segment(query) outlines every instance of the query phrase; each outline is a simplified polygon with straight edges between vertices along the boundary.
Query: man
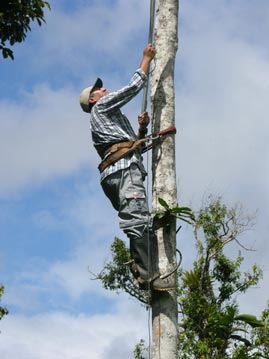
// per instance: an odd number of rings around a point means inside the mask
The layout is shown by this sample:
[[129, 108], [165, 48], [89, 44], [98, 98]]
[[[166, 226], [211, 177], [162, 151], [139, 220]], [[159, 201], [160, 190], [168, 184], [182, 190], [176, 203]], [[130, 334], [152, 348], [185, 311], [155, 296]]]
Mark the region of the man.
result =
[[128, 119], [121, 111], [121, 107], [134, 98], [143, 87], [146, 81], [151, 62], [155, 55], [155, 48], [149, 43], [144, 50], [142, 59], [139, 69], [135, 72], [128, 85], [118, 91], [110, 93], [103, 86], [102, 80], [98, 77], [93, 85], [83, 90], [80, 95], [80, 103], [83, 111], [90, 113], [90, 124], [93, 143], [102, 160], [99, 169], [101, 173], [101, 185], [106, 195], [110, 200], [113, 206], [118, 212], [120, 228], [126, 233], [130, 241], [130, 252], [133, 262], [132, 269], [141, 289], [149, 288], [161, 291], [174, 289], [175, 286], [160, 278], [158, 272], [153, 270], [151, 258], [154, 235], [152, 229], [145, 188], [143, 182], [146, 176], [146, 172], [142, 163], [140, 143], [135, 141], [144, 138], [147, 133], [147, 127], [150, 121], [147, 113], [142, 113], [138, 118], [139, 129], [136, 135]]

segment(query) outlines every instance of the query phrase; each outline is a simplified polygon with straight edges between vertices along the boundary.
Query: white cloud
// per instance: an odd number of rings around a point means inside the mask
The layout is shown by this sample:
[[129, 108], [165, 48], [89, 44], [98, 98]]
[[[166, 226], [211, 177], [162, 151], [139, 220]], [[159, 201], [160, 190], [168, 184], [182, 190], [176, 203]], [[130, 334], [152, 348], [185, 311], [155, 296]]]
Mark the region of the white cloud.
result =
[[[188, 194], [193, 191], [202, 193], [209, 188], [222, 192], [237, 191], [240, 197], [243, 188], [255, 189], [256, 196], [259, 192], [267, 193], [267, 185], [269, 173], [266, 157], [268, 145], [267, 139], [269, 130], [267, 119], [267, 95], [269, 88], [269, 66], [261, 50], [248, 42], [237, 32], [235, 37], [231, 35], [230, 22], [235, 21], [235, 14], [231, 13], [226, 24], [222, 17], [211, 18], [213, 13], [201, 13], [194, 10], [195, 20], [191, 22], [192, 31], [187, 32], [183, 42], [183, 47], [178, 58], [178, 68], [183, 64], [183, 69], [177, 83], [179, 90], [177, 94], [177, 116], [179, 131], [177, 143], [180, 155], [178, 159], [179, 177], [181, 182]], [[206, 22], [203, 16], [210, 17], [209, 27], [205, 27]], [[214, 26], [214, 30], [209, 32], [209, 28]], [[255, 207], [259, 204], [254, 202]]]
[[56, 176], [68, 175], [77, 170], [92, 160], [94, 164], [97, 158], [91, 149], [89, 125], [79, 106], [78, 95], [71, 89], [64, 89], [57, 91], [52, 90], [48, 85], [37, 85], [32, 93], [22, 94], [18, 105], [8, 100], [0, 102], [0, 146], [1, 168], [0, 188], [1, 194], [6, 194], [30, 184], [32, 185], [47, 180], [52, 179]]
[[[41, 231], [47, 233], [55, 238], [55, 248], [58, 254], [44, 253], [44, 257], [28, 256], [26, 252], [22, 256], [26, 258], [18, 264], [20, 270], [9, 282], [6, 288], [5, 299], [9, 304], [26, 311], [31, 312], [40, 309], [44, 304], [44, 298], [49, 298], [50, 305], [56, 306], [60, 299], [65, 296], [67, 305], [75, 305], [86, 295], [90, 296], [99, 295], [110, 298], [111, 293], [103, 289], [100, 281], [94, 280], [94, 274], [99, 274], [105, 264], [111, 260], [110, 247], [115, 236], [125, 239], [128, 246], [128, 241], [118, 225], [117, 214], [103, 194], [101, 188], [97, 192], [93, 188], [87, 187], [78, 188], [65, 199], [65, 196], [57, 198], [57, 204], [52, 212], [48, 210], [37, 211], [32, 218], [33, 224]], [[65, 236], [66, 232], [68, 236], [68, 244], [62, 246], [64, 254], [58, 248], [57, 237]], [[71, 233], [72, 240], [69, 239]]]
[[[68, 12], [64, 12], [59, 4], [51, 2], [52, 10], [46, 14], [46, 24], [42, 28], [42, 32], [36, 32], [33, 36], [38, 36], [38, 40], [39, 44], [33, 48], [29, 45], [24, 50], [27, 57], [33, 53], [35, 55], [31, 61], [35, 69], [50, 67], [64, 69], [68, 69], [72, 75], [78, 78], [88, 77], [96, 68], [103, 68], [103, 72], [109, 70], [110, 73], [116, 71], [122, 72], [123, 68], [132, 60], [132, 47], [136, 46], [138, 37], [146, 44], [148, 36], [147, 32], [149, 21], [148, 17], [149, 9], [149, 4], [143, 0], [129, 0], [128, 2], [124, 0], [120, 0], [113, 3], [108, 2], [92, 1], [88, 3], [83, 2], [73, 10]], [[120, 69], [118, 69], [120, 59], [124, 59], [124, 61], [120, 61]], [[139, 21], [137, 21], [137, 14], [139, 14]], [[140, 52], [138, 58], [140, 62]]]
[[[224, 7], [224, 2], [217, 2], [216, 7], [202, 9], [189, 4], [183, 8], [193, 18], [183, 30], [184, 34], [177, 60], [178, 76], [176, 83], [178, 88], [176, 100], [177, 108], [176, 114], [178, 131], [177, 138], [177, 161], [180, 201], [186, 203], [190, 202], [197, 208], [206, 194], [222, 195], [225, 202], [232, 204], [239, 201], [251, 212], [259, 210], [257, 223], [248, 239], [255, 243], [256, 252], [244, 253], [248, 267], [255, 262], [268, 271], [267, 258], [268, 249], [267, 234], [268, 203], [269, 195], [268, 189], [269, 173], [267, 155], [269, 148], [267, 139], [269, 134], [268, 113], [269, 67], [265, 51], [255, 43], [253, 37], [249, 38], [248, 33], [257, 26], [253, 23], [244, 23], [238, 11], [234, 6]], [[260, 305], [255, 310], [257, 315], [264, 306], [269, 293], [264, 281], [261, 281], [261, 287], [251, 290], [251, 294], [241, 301], [242, 308], [250, 309], [254, 302]], [[191, 258], [192, 254], [185, 248], [185, 256]], [[244, 31], [236, 26], [244, 24]], [[248, 16], [245, 7], [243, 15]]]
[[[63, 358], [76, 359], [107, 359], [110, 353], [110, 359], [117, 359], [127, 354], [131, 358], [134, 347], [142, 337], [147, 338], [147, 313], [145, 309], [128, 301], [123, 301], [119, 299], [117, 310], [112, 314], [99, 314], [88, 316], [83, 314], [75, 316], [70, 314], [57, 312], [50, 312], [30, 317], [26, 317], [22, 315], [8, 315], [1, 323], [1, 335], [0, 350], [2, 359], [18, 358], [23, 359], [59, 359]], [[114, 350], [115, 343], [120, 343], [116, 351]]]
[[[75, 6], [72, 12], [64, 12], [58, 3], [51, 2], [52, 10], [46, 14], [46, 24], [29, 34], [29, 38], [17, 50], [16, 62], [28, 70], [22, 76], [27, 84], [17, 82], [16, 94], [12, 93], [12, 100], [8, 100], [9, 94], [5, 92], [5, 100], [0, 101], [0, 155], [1, 165], [0, 194], [9, 194], [25, 187], [53, 179], [57, 176], [69, 175], [84, 165], [90, 165], [90, 161], [97, 165], [97, 156], [91, 145], [88, 124], [88, 116], [81, 111], [78, 101], [80, 90], [98, 75], [104, 75], [107, 88], [112, 89], [124, 85], [138, 65], [142, 56], [142, 49], [147, 40], [147, 32], [137, 52], [137, 37], [141, 35], [148, 22], [149, 5], [142, 1], [121, 1], [112, 4], [108, 3], [92, 2], [86, 6], [83, 1], [80, 6]], [[40, 82], [42, 78], [46, 79], [46, 83]], [[64, 1], [61, 6], [67, 6]], [[127, 78], [125, 72], [128, 66]], [[136, 20], [139, 12], [139, 21]]]

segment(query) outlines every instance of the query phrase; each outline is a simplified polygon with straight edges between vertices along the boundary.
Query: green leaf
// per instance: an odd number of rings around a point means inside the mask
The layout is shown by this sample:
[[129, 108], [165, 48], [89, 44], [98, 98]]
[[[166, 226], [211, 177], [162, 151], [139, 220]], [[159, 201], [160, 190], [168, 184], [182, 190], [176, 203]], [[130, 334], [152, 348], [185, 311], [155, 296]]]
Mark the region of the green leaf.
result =
[[233, 328], [232, 331], [232, 333], [238, 332], [242, 332], [246, 334], [248, 333], [248, 330], [247, 330], [243, 328]]
[[241, 314], [237, 316], [236, 315], [235, 320], [237, 320], [242, 321], [254, 328], [257, 327], [264, 327], [264, 323], [261, 322], [263, 321], [258, 320], [254, 315], [246, 314]]
[[192, 213], [192, 210], [188, 207], [176, 207], [172, 208], [172, 211], [176, 213], [182, 213], [180, 212], [188, 213]]
[[191, 225], [192, 223], [188, 220], [181, 217], [180, 216], [180, 220], [185, 222]]
[[158, 200], [159, 204], [168, 210], [169, 210], [169, 206], [165, 200], [161, 198], [158, 198]]
[[[50, 6], [48, 2], [41, 1], [35, 0], [10, 0], [1, 6], [0, 20], [1, 18], [0, 31], [0, 42], [4, 45], [7, 41], [11, 47], [15, 45], [15, 43], [19, 43], [25, 40], [27, 33], [31, 31], [32, 22], [36, 21], [40, 27], [44, 21], [45, 23], [44, 14], [44, 7], [50, 9]], [[14, 59], [14, 56], [11, 50], [8, 53], [9, 48], [5, 51], [1, 49], [3, 58], [9, 58]]]
[[231, 335], [231, 338], [242, 342], [247, 346], [251, 346], [251, 342], [249, 340], [238, 335]]

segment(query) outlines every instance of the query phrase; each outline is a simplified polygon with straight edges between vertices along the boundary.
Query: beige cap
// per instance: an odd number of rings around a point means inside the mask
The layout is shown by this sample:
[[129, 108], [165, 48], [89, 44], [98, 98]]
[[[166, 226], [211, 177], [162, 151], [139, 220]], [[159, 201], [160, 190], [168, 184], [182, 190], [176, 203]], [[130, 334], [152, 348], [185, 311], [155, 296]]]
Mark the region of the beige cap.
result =
[[103, 83], [101, 79], [99, 78], [97, 78], [95, 82], [92, 86], [86, 88], [81, 92], [80, 97], [80, 104], [83, 111], [88, 113], [90, 112], [93, 105], [89, 103], [89, 98], [91, 93], [94, 88], [99, 88], [103, 87]]

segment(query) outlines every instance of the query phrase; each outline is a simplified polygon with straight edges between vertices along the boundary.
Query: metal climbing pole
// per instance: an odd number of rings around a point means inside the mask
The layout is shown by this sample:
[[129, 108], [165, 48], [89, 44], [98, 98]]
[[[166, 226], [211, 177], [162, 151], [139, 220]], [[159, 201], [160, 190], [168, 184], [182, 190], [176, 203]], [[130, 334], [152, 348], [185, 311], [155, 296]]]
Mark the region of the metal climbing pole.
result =
[[[152, 43], [153, 41], [154, 22], [155, 16], [155, 0], [151, 0], [150, 3], [150, 17], [149, 26], [148, 43]], [[143, 91], [143, 95], [142, 104], [141, 113], [145, 112], [147, 108], [147, 102], [149, 82], [149, 77], [148, 75], [148, 80], [145, 85]]]

